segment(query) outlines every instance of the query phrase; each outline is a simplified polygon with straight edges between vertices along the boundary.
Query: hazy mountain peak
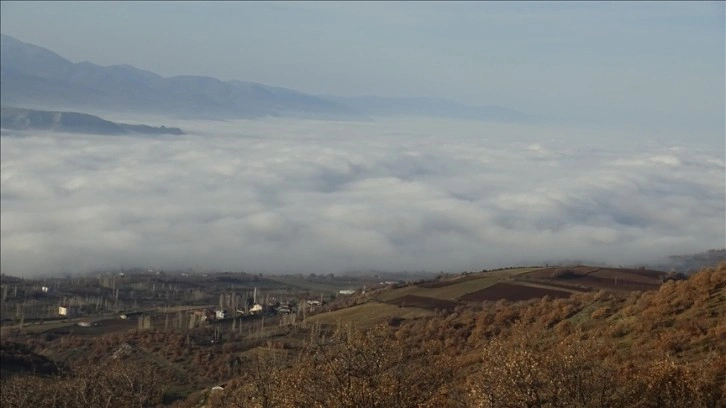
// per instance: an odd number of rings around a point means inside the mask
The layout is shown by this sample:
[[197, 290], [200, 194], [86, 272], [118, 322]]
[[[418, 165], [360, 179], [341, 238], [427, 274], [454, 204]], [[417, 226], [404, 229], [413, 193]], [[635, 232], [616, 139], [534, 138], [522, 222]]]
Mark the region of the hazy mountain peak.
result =
[[32, 75], [46, 76], [51, 73], [68, 70], [74, 63], [47, 49], [20, 41], [10, 36], [3, 34], [0, 42], [0, 62], [3, 66]]
[[10, 105], [59, 109], [73, 108], [77, 109], [134, 110], [146, 113], [179, 114], [187, 116], [235, 118], [252, 118], [272, 115], [299, 116], [317, 118], [364, 118], [352, 109], [339, 103], [288, 89], [269, 87], [259, 84], [249, 86], [242, 82], [225, 82], [213, 77], [196, 75], [182, 75], [166, 78], [154, 73], [125, 64], [102, 66], [89, 62], [73, 63], [44, 48], [22, 42], [10, 36], [3, 35], [1, 64], [3, 93], [1, 103]]
[[529, 116], [515, 110], [498, 106], [478, 107], [465, 105], [443, 98], [366, 96], [354, 97], [317, 96], [290, 89], [257, 83], [235, 80], [223, 81], [213, 77], [198, 75], [181, 75], [166, 77], [126, 64], [102, 66], [86, 61], [74, 63], [47, 49], [20, 41], [8, 35], [2, 35], [2, 104], [51, 109], [92, 109], [132, 111], [212, 118], [251, 118], [269, 116], [285, 116], [324, 119], [366, 119], [370, 116], [403, 115], [510, 121], [527, 121]]

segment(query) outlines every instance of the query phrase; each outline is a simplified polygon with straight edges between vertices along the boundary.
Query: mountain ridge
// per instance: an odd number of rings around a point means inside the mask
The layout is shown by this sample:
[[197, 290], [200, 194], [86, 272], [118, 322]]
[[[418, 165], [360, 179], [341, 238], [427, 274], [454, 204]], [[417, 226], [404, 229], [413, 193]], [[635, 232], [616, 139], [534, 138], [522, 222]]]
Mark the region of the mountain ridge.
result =
[[3, 90], [0, 100], [1, 104], [34, 109], [61, 110], [95, 110], [181, 116], [188, 118], [211, 119], [249, 119], [265, 117], [287, 117], [307, 119], [369, 121], [373, 117], [408, 116], [422, 116], [514, 122], [529, 122], [533, 117], [512, 109], [498, 106], [478, 107], [461, 104], [445, 99], [406, 97], [356, 96], [350, 97], [315, 95], [280, 87], [238, 80], [224, 81], [210, 76], [194, 75], [180, 75], [168, 77], [126, 64], [103, 66], [86, 61], [75, 63], [48, 49], [21, 41], [9, 35], [1, 34], [0, 77]]
[[426, 116], [454, 118], [459, 119], [505, 121], [527, 123], [534, 121], [535, 117], [510, 108], [494, 105], [479, 107], [462, 104], [445, 98], [405, 97], [359, 96], [350, 96], [320, 95], [324, 97], [342, 103], [368, 115], [375, 116], [393, 116], [400, 115], [417, 116], [422, 114]]
[[118, 123], [106, 120], [94, 115], [76, 112], [47, 111], [10, 107], [1, 107], [0, 112], [0, 127], [4, 129], [25, 131], [26, 130], [47, 130], [55, 132], [62, 132], [103, 135], [144, 134], [160, 134], [183, 135], [182, 129], [163, 126], [156, 127], [140, 124], [130, 124]]
[[182, 114], [194, 117], [241, 118], [255, 118], [267, 116], [307, 116], [312, 117], [352, 119], [363, 117], [346, 106], [309, 95], [303, 110], [298, 104], [290, 103], [283, 97], [273, 94], [265, 100], [257, 98], [242, 87], [208, 76], [190, 75], [167, 77], [126, 64], [103, 67], [86, 61], [74, 63], [47, 49], [23, 42], [3, 33], [1, 38], [2, 44], [1, 67], [3, 91], [1, 102], [5, 105], [28, 107], [42, 106], [57, 109], [99, 109], [164, 114]]

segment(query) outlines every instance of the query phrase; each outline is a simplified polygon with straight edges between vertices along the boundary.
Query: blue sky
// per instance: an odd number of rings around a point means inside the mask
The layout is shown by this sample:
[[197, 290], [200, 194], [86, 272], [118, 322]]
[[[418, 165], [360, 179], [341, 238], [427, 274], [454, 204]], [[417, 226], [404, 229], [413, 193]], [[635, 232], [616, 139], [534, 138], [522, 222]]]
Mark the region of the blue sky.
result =
[[724, 2], [262, 2], [2, 2], [2, 32], [48, 48], [75, 62], [86, 60], [103, 65], [126, 63], [167, 76], [189, 74], [262, 82], [317, 94], [445, 97], [474, 105], [501, 105], [561, 120], [615, 128], [626, 127], [652, 132], [690, 132], [694, 138], [715, 142], [723, 150], [724, 116]]

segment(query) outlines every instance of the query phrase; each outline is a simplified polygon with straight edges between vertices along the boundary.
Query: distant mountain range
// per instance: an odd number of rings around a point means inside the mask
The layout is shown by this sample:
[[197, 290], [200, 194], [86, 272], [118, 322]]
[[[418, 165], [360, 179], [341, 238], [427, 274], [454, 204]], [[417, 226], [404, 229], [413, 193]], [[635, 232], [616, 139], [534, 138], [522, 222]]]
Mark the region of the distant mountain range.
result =
[[531, 116], [509, 108], [498, 106], [477, 107], [460, 104], [449, 100], [417, 97], [403, 98], [367, 96], [344, 97], [331, 95], [326, 98], [346, 105], [369, 116], [420, 116], [478, 120], [486, 120], [512, 122], [529, 122], [535, 119]]
[[289, 89], [236, 80], [226, 81], [204, 76], [182, 76], [166, 77], [128, 65], [101, 66], [88, 62], [74, 63], [45, 48], [25, 43], [7, 35], [2, 35], [0, 42], [0, 84], [2, 88], [0, 103], [20, 107], [60, 110], [70, 109], [138, 113], [151, 113], [196, 118], [228, 119], [239, 118], [256, 118], [270, 116], [344, 120], [364, 120], [377, 116], [419, 116], [476, 119], [515, 122], [529, 121], [530, 117], [518, 111], [498, 106], [482, 107], [467, 106], [443, 99], [417, 98], [394, 98], [374, 96], [348, 97], [312, 95]]
[[690, 274], [706, 267], [714, 267], [725, 261], [726, 263], [726, 248], [720, 249], [712, 249], [704, 252], [692, 254], [686, 254], [673, 256], [669, 256], [667, 261], [655, 265], [659, 270], [680, 272]]
[[74, 112], [43, 111], [8, 107], [1, 107], [0, 112], [0, 127], [12, 130], [44, 130], [61, 132], [106, 135], [135, 134], [157, 135], [161, 134], [182, 135], [182, 129], [172, 127], [168, 128], [164, 126], [158, 127], [153, 127], [145, 125], [133, 125], [113, 122], [105, 120], [97, 116]]

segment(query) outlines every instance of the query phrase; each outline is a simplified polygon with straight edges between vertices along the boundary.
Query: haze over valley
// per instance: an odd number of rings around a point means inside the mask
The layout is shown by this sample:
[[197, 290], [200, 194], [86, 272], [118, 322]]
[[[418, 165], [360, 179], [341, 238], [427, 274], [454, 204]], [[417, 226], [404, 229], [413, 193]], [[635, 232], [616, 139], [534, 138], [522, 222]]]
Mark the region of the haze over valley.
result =
[[[143, 266], [159, 269], [186, 268], [295, 273], [336, 273], [352, 270], [397, 270], [458, 271], [574, 259], [620, 264], [650, 263], [669, 256], [719, 247], [724, 233], [724, 160], [718, 153], [706, 147], [636, 140], [609, 143], [606, 135], [574, 129], [506, 125], [472, 121], [410, 119], [369, 122], [332, 122], [273, 119], [217, 122], [175, 120], [185, 135], [159, 138], [5, 131], [2, 138], [2, 270], [21, 276]], [[152, 118], [143, 118], [144, 123], [155, 124]]]
[[[414, 88], [410, 78], [389, 79], [392, 91], [377, 87], [354, 87], [348, 73], [331, 75], [323, 63], [300, 82], [305, 91], [256, 81], [273, 79], [249, 68], [255, 59], [239, 64], [239, 76], [218, 80], [211, 57], [203, 70], [196, 61], [180, 74], [151, 57], [146, 64], [166, 70], [166, 75], [130, 65], [136, 54], [122, 51], [113, 58], [90, 50], [75, 62], [55, 50], [31, 43], [15, 32], [40, 37], [3, 18], [2, 55], [2, 190], [1, 257], [3, 273], [25, 276], [124, 268], [239, 270], [270, 273], [328, 273], [362, 270], [447, 272], [575, 260], [615, 265], [658, 263], [670, 256], [725, 247], [724, 160], [723, 101], [717, 100], [724, 77], [699, 75], [687, 93], [680, 82], [648, 83], [645, 77], [674, 75], [665, 65], [657, 71], [635, 62], [627, 75], [617, 70], [592, 82], [594, 95], [572, 104], [565, 92], [546, 92], [513, 84], [495, 90], [496, 78], [484, 82], [476, 75], [467, 76], [470, 85], [482, 87], [478, 101], [454, 79], [425, 64], [409, 69], [423, 78]], [[708, 42], [699, 57], [681, 60], [696, 72], [715, 72]], [[564, 81], [557, 73], [532, 67], [520, 80]], [[602, 50], [610, 59], [627, 61], [631, 48], [615, 51], [607, 47]], [[596, 87], [624, 86], [615, 103]], [[642, 32], [635, 42], [659, 48], [660, 40]], [[625, 114], [620, 109], [627, 98], [643, 102]], [[440, 17], [445, 20], [465, 11], [458, 3]], [[564, 116], [551, 109], [553, 105], [570, 106], [572, 113]], [[294, 63], [286, 66], [288, 75], [300, 78], [301, 70]], [[688, 100], [717, 101], [698, 109]], [[322, 75], [328, 81], [313, 91], [311, 84]], [[491, 48], [504, 62], [510, 50]], [[545, 13], [539, 17], [550, 23], [562, 17]], [[531, 104], [547, 93], [553, 103]], [[665, 89], [681, 98], [657, 98]], [[292, 9], [322, 11], [309, 3]], [[586, 67], [591, 55], [571, 62]], [[252, 4], [249, 12], [263, 12], [266, 6]], [[587, 10], [575, 8], [583, 19], [593, 17]], [[703, 121], [698, 115], [721, 111]], [[485, 62], [473, 53], [471, 64]], [[361, 81], [376, 71], [358, 73]], [[494, 14], [510, 12], [493, 5]], [[17, 5], [3, 5], [9, 15]], [[401, 68], [391, 59], [392, 73]], [[385, 6], [395, 16], [398, 6]], [[659, 13], [679, 13], [665, 7]], [[577, 114], [586, 105], [592, 112]], [[64, 48], [78, 56], [78, 49]]]

